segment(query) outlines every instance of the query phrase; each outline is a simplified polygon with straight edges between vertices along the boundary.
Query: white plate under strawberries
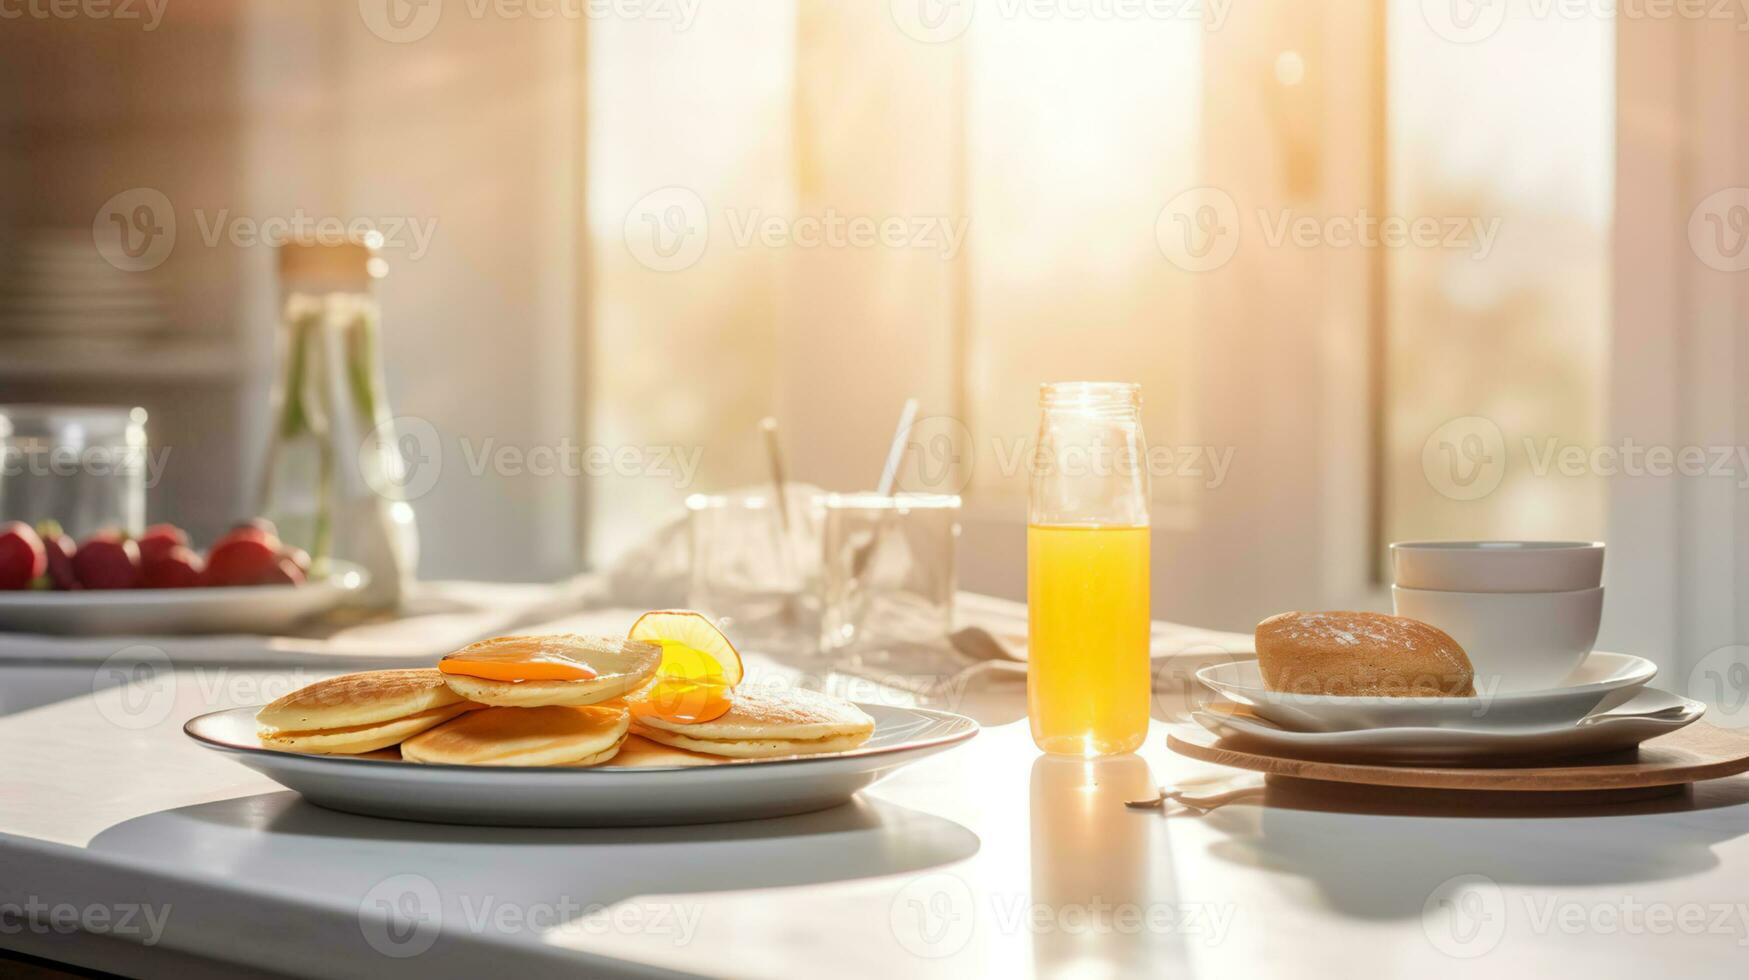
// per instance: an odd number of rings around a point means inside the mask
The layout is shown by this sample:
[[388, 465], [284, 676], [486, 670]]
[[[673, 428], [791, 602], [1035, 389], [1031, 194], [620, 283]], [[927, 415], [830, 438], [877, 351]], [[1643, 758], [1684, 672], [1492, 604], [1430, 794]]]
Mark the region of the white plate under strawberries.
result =
[[0, 591], [0, 631], [74, 635], [169, 635], [230, 632], [269, 634], [285, 632], [296, 624], [344, 604], [368, 584], [368, 573], [356, 566], [335, 561], [327, 577], [312, 577], [302, 585], [270, 585], [158, 589], [59, 591], [37, 590]]

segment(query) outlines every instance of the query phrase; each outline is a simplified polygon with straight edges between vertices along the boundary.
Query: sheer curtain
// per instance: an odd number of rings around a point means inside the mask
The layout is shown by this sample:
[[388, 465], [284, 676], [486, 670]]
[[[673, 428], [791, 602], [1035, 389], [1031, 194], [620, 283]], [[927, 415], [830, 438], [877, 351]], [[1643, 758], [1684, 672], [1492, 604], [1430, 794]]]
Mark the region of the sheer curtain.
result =
[[[1148, 424], [1160, 442], [1193, 444], [1192, 279], [1162, 258], [1155, 231], [1164, 188], [1193, 186], [1199, 159], [1201, 23], [1196, 19], [1068, 22], [1013, 15], [1013, 4], [979, 3], [962, 32], [928, 30], [902, 1], [708, 4], [685, 35], [649, 22], [591, 24], [589, 212], [596, 292], [591, 403], [596, 432], [611, 441], [682, 438], [705, 449], [698, 487], [672, 488], [645, 481], [634, 499], [606, 488], [595, 498], [593, 554], [611, 555], [641, 521], [693, 490], [763, 480], [767, 468], [754, 427], [766, 413], [778, 416], [795, 476], [840, 490], [872, 487], [904, 398], [919, 397], [923, 416], [902, 485], [965, 492], [972, 529], [966, 571], [971, 584], [1013, 592], [1012, 548], [1024, 519], [1026, 443], [1032, 438], [1038, 384], [1068, 376], [1141, 380], [1148, 392]], [[684, 226], [702, 240], [696, 256], [659, 257], [662, 230]], [[1176, 520], [1194, 481], [1160, 481], [1161, 511]], [[683, 222], [675, 201], [703, 213], [703, 221]], [[857, 221], [875, 230], [873, 242], [854, 238]]]
[[[1377, 560], [1387, 537], [1602, 533], [1602, 481], [1517, 480], [1480, 505], [1442, 495], [1419, 451], [1442, 420], [1483, 413], [1575, 441], [1596, 440], [1604, 412], [1611, 75], [1608, 23], [1547, 23], [1522, 4], [1486, 44], [1454, 43], [1416, 4], [1382, 0], [1252, 4], [1116, 5], [748, 0], [707, 4], [684, 33], [651, 21], [590, 25], [588, 201], [594, 283], [590, 408], [597, 432], [613, 441], [685, 440], [706, 452], [696, 485], [684, 489], [628, 477], [594, 497], [595, 554], [612, 554], [650, 515], [672, 508], [685, 492], [764, 480], [757, 419], [777, 415], [796, 476], [840, 490], [871, 486], [904, 398], [924, 402], [909, 485], [965, 492], [964, 583], [1014, 596], [1024, 589], [1024, 494], [1038, 383], [1071, 378], [1141, 381], [1154, 446], [1155, 615], [1240, 630], [1280, 608], [1386, 606]], [[1495, 253], [1455, 256], [1441, 246], [1368, 245], [1363, 233], [1388, 217], [1446, 223], [1480, 217], [1502, 226]], [[893, 240], [833, 243], [805, 234], [834, 221], [895, 222]], [[1542, 58], [1561, 88], [1520, 94], [1499, 65]], [[1487, 164], [1500, 133], [1513, 133], [1515, 164]]]

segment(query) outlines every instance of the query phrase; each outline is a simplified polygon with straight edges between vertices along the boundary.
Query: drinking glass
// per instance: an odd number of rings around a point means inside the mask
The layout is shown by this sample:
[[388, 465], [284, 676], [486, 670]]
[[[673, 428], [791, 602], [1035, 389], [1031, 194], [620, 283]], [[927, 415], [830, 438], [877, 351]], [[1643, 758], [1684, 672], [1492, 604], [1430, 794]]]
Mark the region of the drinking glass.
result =
[[809, 611], [805, 597], [818, 566], [804, 556], [818, 552], [808, 546], [818, 538], [806, 517], [808, 501], [791, 501], [787, 522], [778, 504], [770, 497], [755, 495], [693, 495], [687, 498], [690, 560], [688, 605], [717, 620], [735, 639], [785, 647], [809, 640], [805, 624]]
[[960, 530], [961, 499], [953, 494], [827, 494], [820, 499], [823, 523], [819, 646], [824, 653], [866, 653], [912, 646], [941, 644], [952, 629], [952, 612], [956, 586], [956, 545]]
[[118, 529], [137, 536], [145, 527], [148, 448], [145, 428], [147, 413], [140, 407], [30, 405], [0, 406], [0, 520], [19, 520], [33, 525], [46, 519], [58, 522], [67, 534], [80, 538], [102, 529]]

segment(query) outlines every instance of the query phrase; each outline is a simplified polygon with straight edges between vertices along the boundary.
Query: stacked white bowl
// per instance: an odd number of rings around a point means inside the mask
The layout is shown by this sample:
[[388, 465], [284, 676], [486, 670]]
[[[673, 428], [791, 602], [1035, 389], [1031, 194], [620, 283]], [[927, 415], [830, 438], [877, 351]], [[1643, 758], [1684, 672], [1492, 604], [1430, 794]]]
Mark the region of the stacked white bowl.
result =
[[1394, 581], [1392, 591], [1395, 614], [1425, 622], [1446, 632], [1464, 648], [1474, 668], [1478, 693], [1534, 690], [1558, 686], [1593, 651], [1602, 615], [1603, 542], [1531, 541], [1394, 542], [1390, 547]]

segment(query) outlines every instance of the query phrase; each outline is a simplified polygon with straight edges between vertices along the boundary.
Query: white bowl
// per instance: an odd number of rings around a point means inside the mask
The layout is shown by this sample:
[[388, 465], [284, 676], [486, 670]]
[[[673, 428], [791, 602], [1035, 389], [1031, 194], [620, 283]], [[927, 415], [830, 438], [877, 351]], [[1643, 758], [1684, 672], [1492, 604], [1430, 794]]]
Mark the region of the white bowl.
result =
[[1555, 686], [1575, 670], [1592, 650], [1599, 629], [1604, 591], [1601, 587], [1573, 591], [1522, 593], [1484, 593], [1423, 590], [1392, 586], [1394, 612], [1442, 629], [1464, 648], [1474, 668], [1477, 693], [1535, 690]]
[[1427, 541], [1390, 544], [1394, 584], [1411, 589], [1483, 593], [1559, 592], [1593, 589], [1601, 586], [1605, 545], [1599, 542], [1540, 541]]

